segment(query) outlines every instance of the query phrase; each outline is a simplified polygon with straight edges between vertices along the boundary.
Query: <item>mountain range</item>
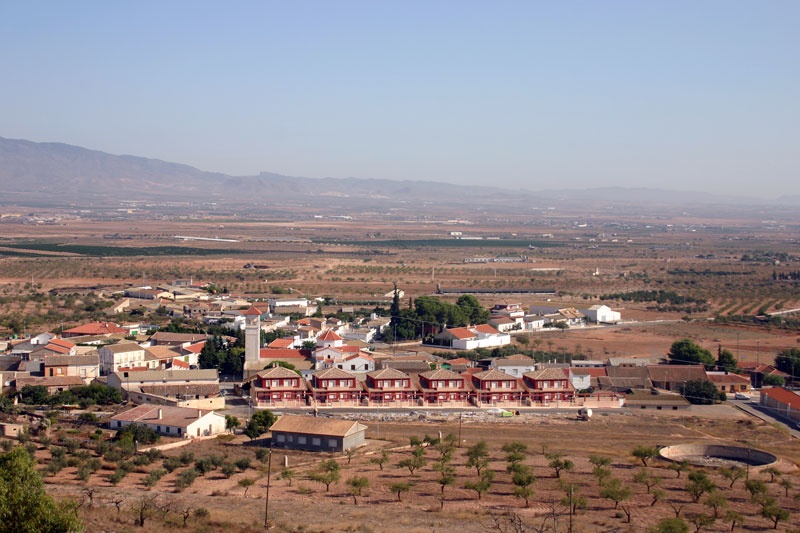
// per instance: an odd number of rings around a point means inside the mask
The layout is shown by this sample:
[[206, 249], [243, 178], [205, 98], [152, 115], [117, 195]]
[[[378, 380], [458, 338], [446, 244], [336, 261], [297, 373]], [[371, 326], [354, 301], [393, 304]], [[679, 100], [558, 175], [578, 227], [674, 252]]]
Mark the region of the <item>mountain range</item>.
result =
[[[266, 172], [253, 176], [236, 176], [200, 170], [191, 166], [129, 155], [116, 155], [61, 143], [42, 143], [0, 137], [0, 194], [6, 202], [27, 203], [68, 202], [114, 203], [124, 200], [210, 202], [244, 204], [269, 204], [284, 202], [370, 206], [388, 204], [427, 204], [482, 205], [505, 204], [546, 207], [550, 205], [601, 204], [640, 205], [644, 203], [667, 205], [689, 205], [708, 204], [731, 205], [753, 203], [751, 199], [702, 193], [634, 188], [608, 187], [587, 189], [531, 191], [449, 184], [441, 182], [354, 178], [313, 178], [295, 177]], [[796, 198], [789, 203], [797, 204]]]

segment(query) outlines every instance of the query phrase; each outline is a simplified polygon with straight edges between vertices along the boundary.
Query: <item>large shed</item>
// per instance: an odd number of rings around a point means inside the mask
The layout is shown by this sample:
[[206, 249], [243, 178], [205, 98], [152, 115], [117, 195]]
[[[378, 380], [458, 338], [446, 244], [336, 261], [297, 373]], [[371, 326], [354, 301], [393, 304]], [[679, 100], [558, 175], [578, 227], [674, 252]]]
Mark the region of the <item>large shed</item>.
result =
[[271, 426], [272, 440], [273, 447], [313, 451], [342, 452], [363, 445], [365, 441], [366, 426], [355, 421], [336, 419], [320, 418], [309, 416], [283, 415]]

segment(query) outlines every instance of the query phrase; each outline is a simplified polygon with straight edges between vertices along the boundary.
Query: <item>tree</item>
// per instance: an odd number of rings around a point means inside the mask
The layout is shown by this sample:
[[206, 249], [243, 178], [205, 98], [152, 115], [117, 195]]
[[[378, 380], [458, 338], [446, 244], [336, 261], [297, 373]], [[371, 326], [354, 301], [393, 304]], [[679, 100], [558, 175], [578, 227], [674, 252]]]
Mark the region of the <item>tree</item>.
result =
[[612, 471], [610, 469], [599, 466], [595, 466], [592, 472], [593, 475], [596, 479], [599, 486], [603, 486], [606, 480], [612, 475]]
[[723, 518], [724, 521], [732, 523], [730, 530], [732, 533], [737, 525], [743, 525], [744, 521], [743, 515], [737, 512], [729, 510]]
[[494, 472], [491, 470], [485, 470], [480, 476], [478, 481], [467, 481], [464, 486], [465, 489], [475, 491], [477, 495], [477, 499], [480, 500], [483, 494], [489, 491], [492, 482], [494, 478]]
[[424, 457], [424, 448], [419, 446], [412, 448], [411, 456], [397, 463], [397, 468], [408, 468], [411, 475], [413, 476], [415, 471], [425, 466], [427, 462]]
[[560, 479], [560, 475], [562, 470], [569, 472], [574, 468], [574, 464], [571, 460], [563, 459], [563, 452], [549, 452], [544, 455], [549, 461], [548, 466], [554, 469], [555, 473], [555, 477]]
[[691, 404], [709, 405], [721, 400], [721, 396], [715, 385], [711, 381], [697, 379], [699, 380], [689, 380], [684, 383], [682, 387], [682, 394]]
[[717, 362], [717, 366], [718, 370], [727, 372], [731, 373], [737, 371], [737, 361], [734, 355], [730, 351], [726, 349], [722, 349], [720, 344], [718, 348]]
[[779, 507], [774, 503], [770, 503], [763, 506], [760, 513], [762, 517], [769, 519], [773, 522], [773, 529], [777, 529], [779, 521], [787, 521], [790, 517], [789, 511]]
[[789, 491], [793, 488], [791, 480], [788, 478], [782, 478], [778, 483], [785, 491], [785, 496], [788, 497], [789, 495]]
[[791, 376], [800, 376], [800, 349], [796, 348], [790, 348], [780, 352], [775, 360], [777, 369]]
[[296, 476], [296, 472], [290, 469], [283, 469], [279, 475], [279, 479], [282, 479], [288, 481], [288, 486], [292, 487], [292, 481]]
[[316, 349], [317, 345], [316, 341], [312, 340], [307, 340], [302, 343], [302, 349], [307, 350], [312, 350]]
[[468, 459], [465, 466], [476, 469], [478, 476], [481, 476], [481, 471], [488, 466], [489, 462], [488, 444], [484, 441], [479, 441], [478, 443], [468, 448], [465, 455]]
[[617, 478], [612, 478], [607, 480], [600, 492], [600, 497], [608, 499], [615, 503], [614, 509], [618, 508], [620, 502], [627, 500], [632, 496], [632, 492], [630, 488], [623, 485], [621, 480]]
[[243, 497], [246, 498], [246, 495], [249, 488], [255, 484], [255, 480], [251, 478], [243, 478], [238, 481], [238, 486], [244, 488], [244, 492]]
[[714, 492], [717, 488], [712, 481], [708, 478], [706, 474], [702, 472], [692, 472], [689, 476], [689, 481], [685, 487], [685, 489], [692, 497], [694, 503], [697, 503], [704, 494]]
[[235, 429], [240, 426], [240, 421], [236, 416], [230, 415], [225, 415], [226, 429], [232, 433], [235, 433]]
[[716, 362], [710, 351], [703, 348], [696, 344], [690, 339], [686, 338], [673, 343], [668, 353], [669, 363], [682, 365], [689, 364], [704, 364], [709, 371], [714, 368]]
[[370, 463], [378, 465], [380, 470], [383, 471], [383, 465], [389, 461], [389, 452], [386, 450], [382, 450], [380, 455], [376, 457], [371, 458]]
[[652, 500], [650, 505], [651, 507], [655, 506], [656, 503], [661, 500], [665, 497], [666, 493], [664, 490], [658, 489], [653, 489], [651, 492]]
[[525, 443], [512, 441], [504, 444], [501, 449], [506, 453], [506, 461], [509, 463], [507, 467], [507, 472], [514, 472], [520, 469], [522, 461], [526, 458], [527, 446]]
[[673, 518], [662, 519], [651, 531], [653, 533], [688, 533], [689, 529], [688, 524], [682, 519], [678, 517]]
[[744, 469], [735, 466], [730, 468], [721, 468], [719, 471], [722, 476], [726, 479], [730, 481], [729, 489], [733, 489], [735, 482], [745, 476], [746, 473]]
[[275, 422], [277, 418], [273, 413], [267, 410], [261, 410], [254, 412], [249, 421], [244, 432], [251, 440], [258, 438], [270, 428]]
[[349, 448], [345, 450], [345, 454], [347, 458], [347, 465], [351, 464], [352, 457], [355, 455], [355, 451], [353, 448]]
[[676, 472], [677, 476], [675, 477], [679, 478], [681, 477], [681, 473], [689, 469], [690, 464], [687, 460], [683, 460], [678, 462], [670, 462], [667, 468]]
[[610, 466], [612, 462], [611, 458], [609, 457], [597, 455], [589, 455], [589, 462], [596, 467], [600, 467], [602, 468]]
[[695, 533], [699, 533], [703, 528], [711, 526], [716, 520], [715, 517], [703, 514], [697, 513], [689, 516], [689, 519], [695, 527]]
[[37, 533], [43, 531], [68, 533], [80, 531], [84, 528], [77, 515], [77, 505], [70, 501], [56, 502], [44, 489], [41, 476], [34, 467], [34, 460], [23, 447], [17, 446], [10, 451], [0, 455], [0, 533]]
[[529, 499], [533, 496], [534, 492], [531, 486], [536, 480], [535, 476], [530, 472], [528, 468], [523, 465], [512, 474], [512, 482], [514, 486], [513, 493], [516, 498], [524, 499], [526, 508], [529, 507]]
[[398, 501], [402, 501], [401, 498], [401, 493], [410, 491], [410, 484], [406, 482], [398, 482], [390, 485], [390, 489], [392, 493], [396, 493]]
[[745, 486], [746, 490], [750, 493], [752, 499], [756, 499], [758, 495], [767, 495], [767, 489], [766, 485], [763, 481], [757, 480], [745, 480]]
[[333, 458], [325, 461], [321, 464], [320, 471], [314, 472], [309, 475], [310, 480], [324, 484], [326, 488], [326, 492], [328, 492], [331, 484], [337, 483], [340, 479], [340, 468], [338, 463]]
[[361, 496], [364, 489], [369, 488], [369, 479], [365, 477], [354, 476], [345, 480], [348, 487], [348, 490], [352, 496], [354, 501], [354, 504], [358, 504], [357, 498]]
[[[587, 499], [579, 494], [580, 488], [576, 483], [561, 481], [559, 483], [564, 496], [560, 502], [561, 505], [567, 508], [570, 515], [576, 515], [578, 509], [587, 507], [588, 503]], [[625, 514], [629, 514], [628, 510]]]
[[780, 387], [785, 386], [785, 378], [782, 376], [773, 374], [769, 374], [762, 377], [762, 384], [767, 386]]
[[779, 477], [782, 476], [782, 472], [776, 468], [774, 467], [769, 467], [764, 469], [760, 472], [765, 473], [770, 475], [770, 479], [769, 483], [774, 483], [775, 481], [775, 477]]
[[462, 295], [457, 299], [456, 304], [467, 318], [470, 323], [474, 325], [486, 323], [489, 318], [489, 311], [483, 308], [475, 296], [471, 295]]
[[721, 493], [717, 492], [713, 492], [706, 497], [703, 502], [705, 505], [713, 509], [714, 517], [716, 520], [719, 516], [719, 511], [728, 507], [728, 500]]
[[643, 468], [633, 477], [635, 482], [645, 485], [647, 490], [647, 494], [650, 494], [651, 490], [651, 487], [659, 485], [661, 481], [661, 478], [650, 474], [648, 471]]
[[643, 467], [647, 467], [647, 461], [657, 456], [659, 451], [654, 447], [641, 446], [637, 446], [631, 453], [633, 457], [639, 459], [642, 463]]

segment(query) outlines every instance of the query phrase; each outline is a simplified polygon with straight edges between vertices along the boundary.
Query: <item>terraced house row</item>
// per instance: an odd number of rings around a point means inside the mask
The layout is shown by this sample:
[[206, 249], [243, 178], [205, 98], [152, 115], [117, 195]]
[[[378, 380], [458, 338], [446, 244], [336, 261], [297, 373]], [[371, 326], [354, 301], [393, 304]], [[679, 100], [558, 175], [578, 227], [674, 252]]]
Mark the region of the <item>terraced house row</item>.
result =
[[262, 370], [247, 380], [245, 388], [249, 387], [251, 399], [258, 407], [347, 406], [439, 406], [443, 407], [482, 406], [516, 407], [553, 405], [572, 402], [575, 397], [575, 389], [562, 369], [550, 368], [529, 372], [518, 378], [494, 369], [482, 371], [460, 373], [441, 368], [418, 374], [412, 374], [391, 368], [356, 374], [337, 368], [329, 368], [312, 373], [307, 380], [295, 371], [279, 366]]

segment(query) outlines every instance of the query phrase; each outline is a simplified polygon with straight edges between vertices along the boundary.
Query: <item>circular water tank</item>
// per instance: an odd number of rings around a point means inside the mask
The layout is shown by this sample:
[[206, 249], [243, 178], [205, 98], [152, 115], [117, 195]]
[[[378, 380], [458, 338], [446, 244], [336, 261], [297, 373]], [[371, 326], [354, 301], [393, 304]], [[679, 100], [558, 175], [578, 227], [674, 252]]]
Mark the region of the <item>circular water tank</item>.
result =
[[580, 409], [579, 408], [578, 414], [579, 416], [587, 419], [591, 418], [592, 414], [592, 412], [591, 408], [588, 408], [584, 407]]

